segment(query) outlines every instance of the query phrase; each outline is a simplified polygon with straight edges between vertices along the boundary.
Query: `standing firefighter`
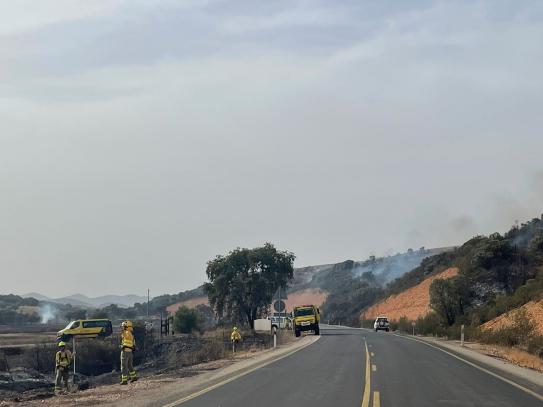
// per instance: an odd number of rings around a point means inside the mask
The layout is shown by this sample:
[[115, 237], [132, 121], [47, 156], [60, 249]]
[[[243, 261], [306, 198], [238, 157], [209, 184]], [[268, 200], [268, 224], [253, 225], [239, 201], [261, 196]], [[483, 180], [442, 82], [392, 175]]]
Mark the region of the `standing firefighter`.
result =
[[242, 338], [241, 335], [236, 326], [234, 326], [231, 333], [231, 340], [234, 353], [236, 344], [240, 342]]
[[128, 384], [128, 381], [136, 381], [137, 379], [136, 372], [133, 366], [133, 353], [135, 349], [135, 341], [133, 333], [133, 326], [131, 321], [125, 321], [122, 323], [121, 342], [121, 380], [120, 384], [124, 385]]
[[70, 350], [66, 350], [66, 343], [62, 341], [58, 343], [59, 349], [56, 354], [55, 361], [56, 371], [54, 392], [58, 393], [62, 391], [61, 381], [64, 381], [65, 390], [68, 391], [69, 367], [73, 360], [73, 356]]

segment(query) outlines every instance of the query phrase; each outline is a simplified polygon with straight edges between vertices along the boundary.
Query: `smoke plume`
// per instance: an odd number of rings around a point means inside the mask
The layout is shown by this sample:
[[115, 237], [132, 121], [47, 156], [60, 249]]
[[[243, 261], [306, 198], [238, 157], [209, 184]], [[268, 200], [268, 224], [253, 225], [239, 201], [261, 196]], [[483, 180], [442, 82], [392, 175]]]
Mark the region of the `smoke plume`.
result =
[[40, 313], [41, 323], [45, 324], [55, 319], [56, 319], [56, 314], [57, 310], [52, 306], [49, 304], [45, 304], [47, 305], [41, 306], [39, 311]]

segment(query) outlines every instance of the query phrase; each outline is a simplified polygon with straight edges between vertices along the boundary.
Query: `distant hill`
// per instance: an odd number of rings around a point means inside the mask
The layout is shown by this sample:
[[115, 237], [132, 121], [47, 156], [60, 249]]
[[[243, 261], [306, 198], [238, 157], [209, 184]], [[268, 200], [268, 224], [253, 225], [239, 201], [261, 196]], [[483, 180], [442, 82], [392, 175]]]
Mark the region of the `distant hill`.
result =
[[327, 291], [333, 290], [333, 286], [338, 282], [335, 273], [339, 267], [352, 277], [360, 277], [366, 273], [372, 274], [376, 284], [383, 286], [392, 281], [402, 276], [406, 273], [418, 267], [424, 259], [438, 254], [454, 250], [454, 247], [446, 247], [430, 249], [421, 248], [418, 250], [413, 250], [409, 249], [407, 252], [383, 257], [370, 256], [367, 260], [361, 261], [348, 260], [340, 263], [303, 267], [295, 269], [293, 281], [289, 285], [288, 292], [293, 292], [309, 288], [318, 288]]
[[20, 296], [20, 297], [25, 298], [33, 298], [39, 301], [51, 301], [51, 299], [46, 296], [35, 292], [31, 292]]
[[87, 308], [101, 308], [113, 304], [123, 307], [131, 307], [136, 303], [146, 302], [147, 298], [143, 296], [131, 295], [108, 295], [96, 297], [89, 297], [82, 294], [76, 294], [64, 297], [56, 298], [51, 298], [39, 293], [29, 293], [21, 296], [24, 298], [34, 298], [40, 301], [61, 304], [69, 304], [73, 306]]

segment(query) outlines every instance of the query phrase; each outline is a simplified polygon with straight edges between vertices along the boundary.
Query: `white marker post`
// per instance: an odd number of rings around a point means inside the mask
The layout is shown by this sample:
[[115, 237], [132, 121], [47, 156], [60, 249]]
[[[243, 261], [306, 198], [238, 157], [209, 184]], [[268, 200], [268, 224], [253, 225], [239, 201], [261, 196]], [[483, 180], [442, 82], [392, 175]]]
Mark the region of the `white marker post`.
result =
[[461, 327], [461, 345], [463, 348], [464, 344], [464, 324], [462, 324]]
[[415, 323], [414, 321], [410, 324], [412, 324], [412, 335], [415, 336]]
[[76, 336], [74, 335], [72, 339], [73, 339], [73, 351], [72, 349], [73, 355], [73, 377], [72, 381], [75, 389], [76, 381], [77, 381], [76, 376]]

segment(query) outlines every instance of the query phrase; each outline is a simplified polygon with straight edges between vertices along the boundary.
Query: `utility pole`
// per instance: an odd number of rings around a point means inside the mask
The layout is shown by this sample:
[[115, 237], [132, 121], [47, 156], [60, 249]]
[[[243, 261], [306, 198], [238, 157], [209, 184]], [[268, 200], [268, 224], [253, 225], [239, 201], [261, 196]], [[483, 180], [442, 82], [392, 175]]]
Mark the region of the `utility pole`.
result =
[[147, 293], [147, 320], [149, 317], [149, 295], [150, 291], [148, 288]]

